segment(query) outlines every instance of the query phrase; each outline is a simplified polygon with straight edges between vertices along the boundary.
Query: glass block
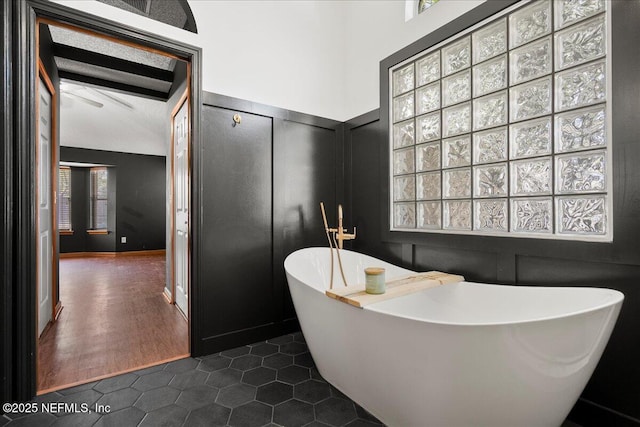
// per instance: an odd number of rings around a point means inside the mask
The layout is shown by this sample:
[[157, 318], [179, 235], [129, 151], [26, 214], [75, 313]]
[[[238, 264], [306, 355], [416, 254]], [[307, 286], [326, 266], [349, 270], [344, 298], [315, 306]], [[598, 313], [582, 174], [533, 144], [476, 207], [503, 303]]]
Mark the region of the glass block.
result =
[[555, 27], [558, 29], [566, 26], [599, 13], [605, 10], [606, 0], [555, 0]]
[[500, 163], [474, 167], [474, 197], [482, 198], [491, 197], [506, 197], [508, 194], [508, 170], [507, 163]]
[[446, 137], [470, 132], [471, 128], [471, 106], [470, 102], [442, 110], [443, 120], [443, 136]]
[[443, 161], [443, 168], [449, 168], [467, 166], [471, 165], [471, 139], [469, 135], [451, 138], [442, 141], [443, 147], [443, 153], [442, 157]]
[[506, 55], [473, 67], [473, 85], [474, 97], [484, 95], [507, 87], [507, 64]]
[[394, 177], [394, 201], [406, 201], [415, 200], [415, 175], [410, 175], [408, 176], [404, 176]]
[[511, 199], [511, 231], [515, 232], [538, 233], [553, 233], [553, 203], [551, 197], [543, 197], [541, 198], [519, 198]]
[[471, 168], [463, 168], [459, 169], [443, 170], [443, 195], [445, 199], [467, 198], [471, 196]]
[[471, 200], [459, 200], [457, 201], [443, 201], [444, 208], [443, 217], [443, 229], [462, 230], [471, 230]]
[[548, 0], [534, 1], [528, 6], [521, 9], [513, 13], [509, 16], [510, 48], [513, 48], [525, 44], [551, 32], [552, 25], [551, 20], [551, 2]]
[[422, 87], [416, 91], [416, 99], [417, 107], [416, 105], [417, 114], [422, 114], [430, 112], [436, 110], [440, 108], [440, 86], [439, 82], [437, 82], [426, 86]]
[[424, 171], [435, 170], [440, 169], [441, 161], [441, 153], [440, 142], [436, 142], [434, 143], [424, 144], [416, 147], [417, 161], [417, 171]]
[[440, 51], [438, 50], [416, 61], [416, 69], [417, 79], [416, 85], [419, 86], [438, 80], [440, 77]]
[[413, 120], [408, 121], [400, 123], [393, 125], [393, 142], [394, 148], [400, 148], [412, 145], [415, 143], [415, 129]]
[[442, 49], [443, 75], [446, 76], [454, 73], [470, 66], [471, 62], [470, 49], [470, 39], [468, 36], [452, 44], [447, 46]]
[[469, 69], [460, 73], [447, 77], [442, 80], [443, 102], [443, 106], [447, 106], [459, 103], [460, 102], [468, 100], [471, 98], [471, 73]]
[[547, 195], [551, 194], [552, 186], [552, 167], [550, 158], [543, 158], [541, 159], [536, 159], [516, 161], [510, 163], [511, 196], [542, 195]]
[[552, 87], [551, 76], [510, 88], [510, 117], [511, 121], [521, 120], [535, 117], [551, 113]]
[[418, 142], [425, 142], [437, 139], [439, 139], [441, 134], [440, 117], [440, 111], [426, 115], [417, 118]]
[[483, 231], [487, 231], [504, 232], [508, 231], [508, 204], [507, 199], [492, 199], [488, 200], [476, 200], [474, 203], [474, 230]]
[[605, 195], [591, 195], [589, 196], [564, 196], [556, 198], [556, 206], [557, 212], [556, 225], [558, 233], [563, 234], [592, 235], [604, 235], [607, 231], [607, 203]]
[[440, 0], [419, 0], [418, 5], [418, 13], [422, 13], [435, 4]]
[[528, 121], [516, 124], [510, 126], [510, 158], [513, 159], [546, 155], [551, 154], [552, 150], [552, 129], [550, 116], [545, 118]]
[[421, 202], [417, 203], [417, 227], [427, 229], [441, 229], [442, 227], [441, 223], [442, 213], [441, 201], [429, 201], [427, 202]]
[[567, 154], [556, 157], [556, 193], [565, 193], [606, 192], [606, 151], [600, 149], [599, 151]]
[[606, 146], [605, 109], [604, 105], [600, 105], [595, 107], [558, 114], [555, 118], [555, 148], [556, 152], [565, 152], [595, 148]]
[[394, 203], [394, 227], [399, 228], [415, 228], [416, 224], [416, 216], [415, 203]]
[[556, 74], [555, 79], [556, 107], [556, 111], [566, 110], [601, 102], [606, 99], [606, 66], [604, 61], [601, 61], [575, 68]]
[[507, 128], [505, 126], [504, 128], [494, 129], [488, 131], [478, 132], [473, 134], [473, 150], [474, 164], [479, 164], [495, 162], [507, 160], [508, 146]]
[[551, 37], [546, 37], [538, 41], [514, 50], [510, 52], [510, 80], [512, 85], [517, 84], [543, 76], [551, 73], [552, 69], [552, 41]]
[[394, 96], [404, 93], [414, 88], [414, 64], [412, 63], [408, 65], [393, 72], [393, 92]]
[[414, 116], [414, 96], [413, 92], [404, 95], [393, 99], [393, 113], [394, 123], [400, 121], [405, 120]]
[[478, 130], [496, 126], [507, 124], [507, 107], [508, 103], [507, 98], [507, 92], [503, 91], [495, 94], [486, 96], [481, 98], [475, 99], [473, 104], [474, 112], [473, 126], [474, 130]]
[[414, 147], [394, 151], [393, 156], [394, 165], [393, 167], [394, 175], [399, 175], [411, 173], [415, 172], [414, 160], [415, 162]]
[[575, 26], [566, 29], [555, 34], [556, 56], [555, 64], [556, 70], [559, 70], [593, 60], [604, 56], [606, 52], [606, 36], [605, 21], [604, 14], [591, 20]]
[[473, 52], [473, 63], [475, 64], [491, 58], [507, 51], [507, 33], [506, 18], [502, 18], [496, 22], [486, 27], [476, 31], [472, 34]]
[[432, 200], [441, 198], [441, 173], [439, 172], [429, 172], [416, 175], [416, 191], [417, 189], [416, 198], [419, 200]]

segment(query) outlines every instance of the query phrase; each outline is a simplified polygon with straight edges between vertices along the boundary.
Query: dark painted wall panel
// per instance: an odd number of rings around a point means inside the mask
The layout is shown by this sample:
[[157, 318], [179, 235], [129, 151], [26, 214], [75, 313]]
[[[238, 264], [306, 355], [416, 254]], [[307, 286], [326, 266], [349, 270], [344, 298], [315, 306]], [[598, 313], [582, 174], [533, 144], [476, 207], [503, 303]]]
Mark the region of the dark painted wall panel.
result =
[[517, 275], [519, 284], [554, 286], [580, 286], [614, 288], [624, 293], [625, 298], [617, 323], [600, 362], [586, 388], [582, 396], [587, 399], [622, 413], [640, 419], [640, 363], [640, 341], [638, 333], [640, 322], [640, 266], [618, 265], [607, 263], [585, 262], [539, 257], [517, 256]]
[[205, 188], [202, 196], [203, 210], [202, 260], [203, 287], [200, 295], [206, 302], [208, 314], [202, 329], [205, 336], [210, 337], [271, 322], [273, 305], [271, 216], [272, 212], [271, 157], [272, 119], [243, 112], [241, 124], [234, 126], [233, 111], [205, 105], [202, 110], [203, 120], [203, 179]]
[[[61, 252], [90, 251], [128, 251], [165, 249], [165, 199], [165, 157], [65, 147], [61, 147], [61, 160], [111, 165], [109, 176], [110, 201], [109, 206], [109, 234], [105, 236], [87, 236], [82, 239], [79, 234], [86, 233], [88, 214], [88, 172], [84, 178], [86, 187], [84, 191], [87, 199], [78, 206], [76, 200], [72, 200], [74, 221], [76, 217], [76, 210], [80, 210], [84, 218], [84, 230], [73, 224], [74, 236], [61, 236]], [[121, 236], [127, 237], [127, 244], [120, 243]], [[80, 249], [83, 239], [85, 243], [84, 249]]]
[[345, 162], [351, 172], [350, 179], [346, 179], [346, 195], [349, 202], [347, 213], [351, 221], [350, 223], [357, 228], [356, 238], [352, 247], [369, 255], [386, 259], [397, 264], [402, 264], [402, 244], [383, 244], [380, 230], [381, 216], [381, 208], [385, 203], [381, 191], [380, 160], [380, 151], [372, 144], [382, 132], [379, 121], [375, 121], [369, 124], [353, 128], [348, 137], [348, 151], [345, 155]]
[[[342, 171], [340, 164], [341, 142], [340, 123], [320, 118], [214, 94], [204, 93], [202, 129], [203, 140], [202, 159], [202, 258], [198, 260], [200, 271], [199, 295], [196, 302], [202, 336], [198, 348], [205, 354], [279, 335], [298, 327], [286, 283], [283, 264], [286, 256], [297, 248], [326, 244], [318, 202], [324, 201], [332, 217], [336, 215], [337, 193]], [[239, 113], [243, 121], [234, 127], [232, 116]]]
[[319, 203], [323, 201], [327, 210], [327, 216], [335, 221], [337, 217], [336, 192], [336, 168], [337, 156], [335, 131], [290, 121], [278, 121], [275, 131], [276, 139], [274, 147], [274, 156], [277, 167], [274, 178], [279, 203], [276, 207], [279, 218], [284, 220], [282, 229], [278, 231], [285, 244], [285, 251], [291, 251], [308, 245], [325, 245], [325, 237]]
[[327, 245], [319, 203], [324, 202], [329, 222], [337, 225], [337, 201], [336, 196], [338, 167], [337, 137], [336, 130], [285, 120], [276, 120], [274, 131], [274, 263], [275, 272], [274, 279], [284, 298], [283, 316], [287, 318], [296, 316], [287, 287], [283, 266], [284, 260], [288, 254], [303, 247]]
[[490, 251], [476, 251], [466, 250], [462, 248], [454, 248], [414, 245], [414, 268], [418, 271], [428, 271], [432, 270], [443, 271], [463, 275], [467, 281], [497, 283], [497, 258], [496, 254]]

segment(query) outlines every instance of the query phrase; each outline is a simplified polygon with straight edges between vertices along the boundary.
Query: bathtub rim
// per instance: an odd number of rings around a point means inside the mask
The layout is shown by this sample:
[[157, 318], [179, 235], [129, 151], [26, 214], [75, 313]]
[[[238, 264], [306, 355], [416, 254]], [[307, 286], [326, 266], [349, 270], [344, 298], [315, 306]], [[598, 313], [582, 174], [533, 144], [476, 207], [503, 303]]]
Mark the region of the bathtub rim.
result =
[[[570, 311], [565, 313], [527, 319], [497, 321], [459, 322], [429, 319], [403, 314], [389, 312], [379, 308], [379, 306], [390, 300], [370, 304], [361, 308], [355, 307], [327, 296], [324, 291], [306, 283], [287, 269], [287, 264], [291, 262], [293, 255], [314, 250], [327, 250], [329, 247], [314, 246], [299, 249], [291, 253], [285, 258], [284, 265], [288, 286], [292, 286], [289, 282], [289, 276], [304, 284], [308, 288], [322, 295], [337, 304], [342, 304], [356, 310], [368, 310], [375, 313], [430, 324], [448, 326], [471, 327], [514, 326], [558, 320], [590, 313], [611, 307], [620, 309], [624, 299], [624, 294], [618, 290], [602, 287], [568, 286], [540, 286], [505, 284], [497, 284], [463, 281], [458, 283], [464, 285], [477, 285], [488, 286], [497, 289], [507, 287], [511, 288], [540, 290], [544, 289], [565, 290], [576, 290], [596, 292], [608, 292], [612, 295], [610, 300], [584, 309]], [[404, 268], [366, 254], [342, 248], [340, 251], [366, 256], [387, 264], [403, 269], [410, 273], [416, 273], [415, 271]], [[417, 294], [428, 292], [428, 289], [417, 292]], [[411, 297], [411, 295], [407, 295], [396, 298], [404, 298]]]

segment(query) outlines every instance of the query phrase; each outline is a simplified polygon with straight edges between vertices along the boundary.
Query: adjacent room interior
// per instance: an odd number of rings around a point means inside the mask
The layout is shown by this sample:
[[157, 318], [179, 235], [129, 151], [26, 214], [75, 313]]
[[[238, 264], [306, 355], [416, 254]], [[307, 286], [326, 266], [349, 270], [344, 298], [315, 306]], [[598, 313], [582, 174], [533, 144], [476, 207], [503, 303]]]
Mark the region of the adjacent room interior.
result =
[[[41, 23], [39, 36], [40, 74], [57, 88], [51, 104], [53, 118], [57, 118], [51, 130], [52, 187], [39, 186], [39, 192], [53, 191], [57, 194], [54, 230], [55, 253], [44, 252], [40, 271], [51, 275], [52, 290], [41, 287], [38, 351], [38, 391], [42, 393], [189, 356], [188, 309], [185, 302], [175, 305], [173, 257], [176, 240], [172, 234], [174, 223], [173, 141], [179, 136], [172, 128], [177, 104], [187, 92], [187, 62], [154, 53], [70, 26]], [[175, 129], [185, 129], [186, 115]], [[43, 119], [39, 126], [46, 130], [48, 123]], [[43, 266], [52, 263], [50, 270]]]

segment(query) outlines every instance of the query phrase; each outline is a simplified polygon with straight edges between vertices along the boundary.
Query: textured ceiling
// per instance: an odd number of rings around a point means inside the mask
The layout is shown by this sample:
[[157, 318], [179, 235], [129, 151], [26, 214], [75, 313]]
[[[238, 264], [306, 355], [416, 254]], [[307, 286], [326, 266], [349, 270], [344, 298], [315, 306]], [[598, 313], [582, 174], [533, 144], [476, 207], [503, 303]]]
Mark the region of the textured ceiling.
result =
[[170, 71], [175, 67], [175, 60], [171, 58], [119, 43], [60, 27], [50, 25], [49, 27], [54, 44], [61, 44], [99, 53], [110, 56]]
[[102, 88], [97, 89], [83, 84], [62, 80], [60, 88], [61, 96], [60, 121], [60, 145], [92, 149], [156, 155], [167, 155], [167, 143], [170, 133], [170, 117], [166, 102], [159, 101], [112, 91]]
[[182, 7], [177, 1], [159, 0], [96, 0], [98, 1], [139, 15], [146, 16], [152, 19], [183, 29], [187, 21], [187, 17]]

